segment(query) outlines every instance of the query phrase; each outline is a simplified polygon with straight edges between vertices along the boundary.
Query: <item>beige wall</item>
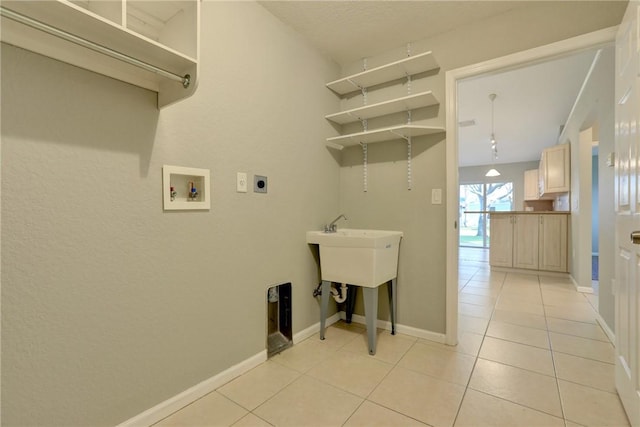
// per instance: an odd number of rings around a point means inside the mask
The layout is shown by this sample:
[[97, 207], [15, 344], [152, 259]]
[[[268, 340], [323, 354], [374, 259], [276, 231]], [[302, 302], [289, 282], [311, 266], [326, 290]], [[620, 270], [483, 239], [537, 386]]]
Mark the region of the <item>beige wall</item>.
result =
[[[343, 210], [352, 226], [405, 230], [400, 259], [399, 323], [436, 332], [444, 332], [445, 206], [429, 204], [431, 188], [445, 188], [445, 135], [417, 140], [414, 147], [414, 190], [406, 191], [405, 145], [387, 142], [371, 147], [369, 193], [362, 193], [361, 153], [356, 147], [340, 155], [325, 148], [324, 138], [337, 133], [322, 117], [340, 108], [337, 99], [323, 84], [340, 76], [340, 69], [254, 2], [203, 2], [202, 60], [199, 87], [194, 97], [158, 112], [153, 93], [7, 46], [2, 49], [2, 411], [4, 425], [114, 425], [258, 353], [265, 349], [265, 293], [267, 286], [286, 281], [293, 282], [294, 332], [318, 322], [318, 302], [310, 295], [319, 278], [314, 254], [304, 240], [305, 230], [316, 229]], [[544, 3], [413, 44], [416, 51], [433, 49], [442, 67], [439, 75], [423, 77], [414, 88], [430, 87], [444, 101], [444, 71], [615, 24], [620, 20], [613, 7], [598, 11], [585, 4], [584, 16], [551, 15]], [[210, 168], [212, 176], [213, 202], [210, 212], [163, 212], [160, 187], [162, 164]], [[239, 171], [269, 176], [269, 194], [235, 193], [235, 174]], [[444, 126], [444, 106], [415, 119]], [[405, 46], [370, 60], [370, 66], [402, 55]], [[359, 65], [344, 66], [343, 76]]]
[[[199, 86], [195, 96], [159, 112], [155, 106], [156, 94], [3, 44], [2, 56], [2, 425], [115, 425], [266, 349], [266, 287], [287, 281], [293, 282], [293, 325], [295, 333], [319, 321], [319, 308], [311, 293], [318, 282], [316, 264], [305, 238], [305, 231], [318, 228], [338, 211], [339, 166], [322, 142], [331, 129], [323, 117], [339, 105], [323, 84], [337, 77], [339, 69], [256, 3], [203, 3], [202, 60]], [[161, 167], [165, 164], [211, 169], [212, 206], [209, 212], [162, 212]], [[235, 193], [237, 171], [269, 176], [269, 194]]]
[[[358, 146], [345, 150], [341, 171], [340, 207], [350, 220], [349, 226], [400, 230], [405, 233], [400, 250], [398, 289], [398, 323], [415, 328], [440, 333], [445, 333], [446, 243], [446, 198], [443, 205], [431, 205], [431, 190], [435, 188], [446, 189], [445, 151], [446, 137], [441, 135], [413, 139], [413, 189], [409, 192], [406, 187], [406, 143], [397, 141], [369, 145], [369, 192], [362, 192], [362, 151]], [[554, 2], [536, 2], [528, 8], [514, 10], [440, 35], [430, 39], [413, 42], [410, 49], [414, 52], [432, 51], [441, 67], [438, 74], [428, 73], [412, 81], [412, 93], [430, 89], [441, 102], [439, 108], [428, 108], [414, 113], [413, 123], [445, 127], [445, 75], [446, 71], [528, 49], [618, 24], [624, 12], [624, 4], [595, 4], [588, 2], [581, 6], [579, 16]], [[399, 82], [368, 93], [368, 102], [401, 96], [407, 94], [407, 86]], [[407, 46], [400, 46], [393, 50], [366, 60], [369, 68], [406, 57]], [[368, 120], [369, 129], [394, 123], [403, 123], [406, 119], [405, 115], [399, 114], [378, 120]], [[342, 74], [347, 75], [362, 70], [362, 61], [343, 66]], [[362, 105], [362, 98], [358, 96], [343, 102], [343, 108]], [[358, 131], [358, 125], [345, 126], [345, 131]], [[386, 298], [381, 294], [381, 308], [386, 305]], [[388, 317], [384, 311], [381, 316]]]
[[599, 274], [599, 312], [611, 330], [614, 331], [614, 302], [611, 282], [614, 276], [614, 233], [610, 232], [615, 228], [614, 217], [614, 184], [613, 169], [605, 166], [606, 155], [614, 150], [614, 48], [610, 47], [603, 50], [580, 97], [575, 104], [574, 113], [567, 123], [560, 142], [571, 142], [571, 235], [570, 272], [579, 286], [591, 287], [592, 223], [592, 141], [599, 141], [600, 158], [599, 163]]

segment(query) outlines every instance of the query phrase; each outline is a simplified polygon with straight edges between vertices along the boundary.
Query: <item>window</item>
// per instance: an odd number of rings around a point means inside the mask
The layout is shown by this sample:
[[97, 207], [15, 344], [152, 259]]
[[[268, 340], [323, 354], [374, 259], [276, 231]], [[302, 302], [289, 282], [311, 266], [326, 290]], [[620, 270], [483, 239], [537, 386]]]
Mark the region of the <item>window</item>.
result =
[[507, 182], [505, 183], [486, 183], [468, 184], [460, 185], [460, 221], [459, 246], [480, 247], [488, 248], [490, 243], [489, 211], [511, 211], [513, 206], [513, 182]]

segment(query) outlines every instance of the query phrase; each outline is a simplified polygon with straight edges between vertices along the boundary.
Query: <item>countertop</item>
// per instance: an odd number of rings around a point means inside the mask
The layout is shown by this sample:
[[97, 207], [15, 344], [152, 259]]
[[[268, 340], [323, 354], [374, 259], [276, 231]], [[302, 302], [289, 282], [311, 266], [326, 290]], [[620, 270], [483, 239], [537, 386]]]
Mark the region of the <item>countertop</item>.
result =
[[[530, 214], [537, 215], [541, 214], [548, 215], [567, 215], [571, 213], [568, 211], [488, 211], [487, 213], [492, 215], [499, 214]], [[484, 212], [467, 212], [470, 213], [486, 213]]]

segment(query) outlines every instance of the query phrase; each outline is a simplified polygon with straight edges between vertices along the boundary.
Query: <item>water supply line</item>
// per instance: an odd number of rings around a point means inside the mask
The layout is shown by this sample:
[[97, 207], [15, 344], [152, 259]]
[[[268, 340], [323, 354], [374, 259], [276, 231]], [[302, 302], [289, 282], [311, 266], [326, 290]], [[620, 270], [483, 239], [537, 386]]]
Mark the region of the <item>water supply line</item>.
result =
[[[332, 286], [331, 289], [331, 294], [337, 303], [342, 303], [346, 301], [348, 293], [348, 285], [342, 282], [340, 290], [337, 289]], [[322, 293], [321, 289], [322, 285], [322, 281], [313, 292], [314, 297], [320, 296]]]

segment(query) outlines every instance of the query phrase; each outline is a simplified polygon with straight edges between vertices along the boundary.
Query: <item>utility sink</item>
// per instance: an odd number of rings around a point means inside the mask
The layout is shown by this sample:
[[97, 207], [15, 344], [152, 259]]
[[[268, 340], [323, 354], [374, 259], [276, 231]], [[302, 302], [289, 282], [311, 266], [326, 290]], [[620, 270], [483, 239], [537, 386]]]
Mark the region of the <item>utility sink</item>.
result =
[[320, 254], [320, 266], [322, 281], [345, 283], [366, 287], [376, 287], [389, 281], [397, 276], [397, 266], [400, 240], [403, 235], [401, 231], [370, 230], [361, 229], [341, 229], [335, 232], [309, 231], [306, 236], [307, 244], [319, 244]]

